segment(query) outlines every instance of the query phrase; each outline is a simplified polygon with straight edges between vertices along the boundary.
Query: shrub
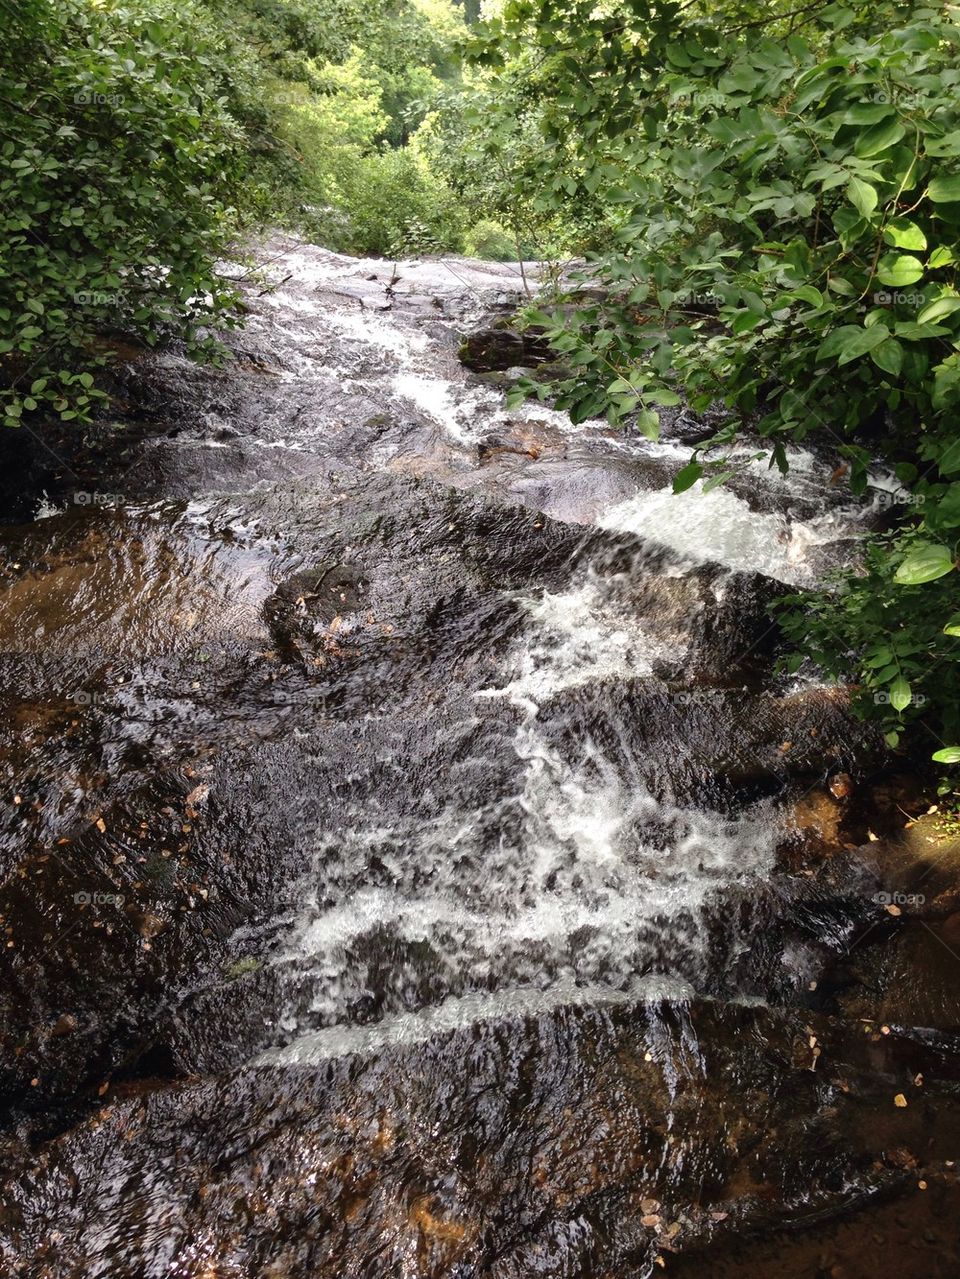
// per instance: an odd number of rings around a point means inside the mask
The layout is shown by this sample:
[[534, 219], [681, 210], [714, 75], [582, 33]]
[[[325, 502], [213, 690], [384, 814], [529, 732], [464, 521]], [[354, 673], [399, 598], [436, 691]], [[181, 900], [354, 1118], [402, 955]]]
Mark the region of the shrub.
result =
[[16, 425], [33, 411], [52, 410], [65, 420], [86, 416], [98, 396], [94, 373], [105, 361], [111, 333], [133, 333], [152, 345], [168, 332], [181, 335], [194, 353], [210, 352], [213, 344], [203, 331], [209, 322], [228, 322], [235, 297], [213, 266], [229, 243], [233, 223], [229, 195], [240, 175], [240, 133], [220, 94], [219, 46], [200, 15], [187, 4], [145, 0], [94, 6], [79, 0], [31, 0], [8, 18], [7, 51], [0, 77], [3, 174], [0, 178], [0, 404], [7, 425]]

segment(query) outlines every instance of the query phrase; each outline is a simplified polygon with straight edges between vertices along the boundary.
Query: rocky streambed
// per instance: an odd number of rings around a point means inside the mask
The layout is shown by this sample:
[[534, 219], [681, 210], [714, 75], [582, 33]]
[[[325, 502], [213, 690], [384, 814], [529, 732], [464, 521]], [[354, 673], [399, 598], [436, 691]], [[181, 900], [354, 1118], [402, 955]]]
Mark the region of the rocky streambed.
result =
[[726, 491], [669, 493], [696, 424], [678, 414], [657, 446], [538, 406], [504, 409], [504, 364], [544, 354], [498, 336], [523, 287], [515, 266], [464, 261], [362, 262], [278, 238], [261, 253], [279, 288], [251, 287], [249, 319], [224, 370], [134, 353], [116, 377], [117, 421], [86, 437], [9, 440], [0, 593], [3, 800], [2, 885], [0, 1256], [5, 1274], [51, 1279], [260, 1279], [580, 1276], [946, 1276], [960, 1273], [955, 1167], [960, 1109], [960, 865], [913, 782], [850, 715], [843, 691], [774, 672], [780, 641], [766, 606], [786, 585], [811, 585], [849, 556], [887, 498], [882, 477], [858, 506], [831, 481], [835, 460], [796, 451], [787, 479], [751, 463]]

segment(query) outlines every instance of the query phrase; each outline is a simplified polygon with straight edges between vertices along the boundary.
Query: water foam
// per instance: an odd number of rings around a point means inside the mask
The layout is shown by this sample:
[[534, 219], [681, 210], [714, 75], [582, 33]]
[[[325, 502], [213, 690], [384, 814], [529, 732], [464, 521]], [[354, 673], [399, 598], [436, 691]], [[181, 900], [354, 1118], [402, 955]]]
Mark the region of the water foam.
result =
[[792, 520], [784, 514], [757, 512], [730, 490], [720, 487], [705, 493], [700, 482], [679, 496], [669, 487], [641, 492], [604, 512], [597, 522], [601, 528], [632, 533], [666, 547], [693, 564], [717, 563], [740, 572], [758, 572], [790, 585], [814, 586], [819, 572], [809, 556], [812, 548], [822, 547], [850, 534], [849, 513], [829, 512], [810, 521]]
[[[435, 816], [384, 820], [374, 801], [345, 815], [346, 834], [321, 838], [293, 931], [277, 962], [288, 967], [310, 1004], [289, 1007], [281, 1024], [288, 1033], [308, 1036], [279, 1060], [303, 1060], [318, 1052], [362, 1050], [394, 1031], [365, 1031], [339, 1038], [327, 1028], [341, 1026], [375, 985], [380, 1019], [409, 1015], [424, 1033], [446, 1025], [442, 1014], [415, 1012], [409, 1004], [454, 1000], [455, 1019], [464, 1017], [483, 991], [487, 1016], [516, 1005], [532, 1011], [570, 1000], [570, 991], [614, 991], [628, 998], [642, 976], [689, 979], [705, 972], [709, 947], [707, 914], [722, 908], [724, 896], [766, 874], [773, 859], [774, 827], [766, 811], [731, 819], [656, 799], [642, 783], [643, 769], [626, 741], [602, 747], [578, 727], [576, 697], [581, 686], [647, 674], [655, 646], [623, 611], [619, 579], [588, 574], [566, 591], [527, 598], [528, 628], [504, 662], [505, 683], [477, 694], [485, 703], [498, 698], [520, 710], [511, 745], [516, 767], [499, 771], [491, 765], [490, 798], [446, 803]], [[571, 735], [562, 745], [551, 739], [540, 719], [540, 702], [555, 696], [570, 697]]]
[[668, 655], [677, 658], [681, 652], [654, 641], [625, 606], [615, 587], [625, 578], [601, 578], [591, 571], [563, 592], [547, 592], [521, 598], [532, 626], [527, 639], [508, 657], [508, 667], [512, 664], [513, 677], [502, 687], [481, 690], [481, 697], [501, 697], [531, 708], [560, 692], [589, 684], [649, 676], [656, 658]]
[[606, 1007], [637, 1001], [684, 1001], [693, 997], [694, 991], [688, 983], [660, 976], [637, 979], [621, 991], [603, 984], [580, 986], [568, 981], [560, 981], [547, 991], [521, 989], [499, 992], [479, 992], [459, 998], [453, 997], [413, 1013], [403, 1013], [372, 1025], [354, 1026], [332, 1026], [300, 1037], [287, 1046], [268, 1050], [251, 1061], [252, 1066], [288, 1066], [311, 1065], [349, 1055], [371, 1055], [386, 1047], [411, 1045], [470, 1026], [540, 1015], [561, 1007]]

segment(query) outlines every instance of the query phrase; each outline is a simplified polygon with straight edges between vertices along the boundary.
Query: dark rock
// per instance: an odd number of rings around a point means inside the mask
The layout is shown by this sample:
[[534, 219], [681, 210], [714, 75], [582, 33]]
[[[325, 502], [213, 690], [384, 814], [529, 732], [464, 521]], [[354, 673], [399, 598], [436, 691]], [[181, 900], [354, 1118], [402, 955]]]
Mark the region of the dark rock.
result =
[[462, 364], [476, 372], [504, 371], [519, 366], [534, 367], [549, 360], [553, 353], [545, 339], [533, 330], [527, 330], [522, 333], [508, 327], [504, 321], [494, 326], [480, 330], [465, 337], [460, 345], [459, 356]]

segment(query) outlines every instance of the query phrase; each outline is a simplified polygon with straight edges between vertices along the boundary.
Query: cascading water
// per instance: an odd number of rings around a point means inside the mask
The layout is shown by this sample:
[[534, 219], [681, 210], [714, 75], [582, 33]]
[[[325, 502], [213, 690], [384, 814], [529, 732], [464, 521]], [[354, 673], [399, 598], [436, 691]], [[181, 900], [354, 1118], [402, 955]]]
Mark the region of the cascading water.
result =
[[[280, 287], [257, 295], [228, 371], [198, 370], [172, 353], [126, 370], [123, 394], [152, 413], [123, 456], [92, 476], [71, 456], [30, 524], [6, 529], [0, 624], [9, 731], [0, 744], [15, 810], [3, 840], [12, 973], [4, 994], [14, 1052], [3, 1079], [20, 1123], [42, 1126], [36, 1141], [12, 1137], [0, 1253], [10, 1275], [125, 1279], [395, 1276], [401, 1279], [727, 1274], [725, 1234], [842, 1211], [901, 1175], [877, 1151], [940, 1148], [958, 1126], [942, 1085], [935, 1129], [921, 1106], [896, 1107], [894, 1136], [866, 1131], [859, 1107], [925, 1078], [928, 1096], [951, 1071], [946, 1041], [913, 1031], [868, 1037], [849, 1010], [847, 958], [866, 926], [879, 941], [891, 918], [871, 904], [879, 873], [841, 796], [876, 745], [850, 719], [839, 691], [777, 674], [768, 600], [848, 559], [875, 509], [853, 505], [833, 481], [834, 462], [794, 449], [786, 478], [742, 454], [730, 488], [672, 496], [671, 478], [689, 453], [670, 425], [657, 445], [533, 404], [507, 411], [497, 379], [467, 373], [456, 354], [463, 333], [515, 306], [524, 288], [515, 266], [462, 261], [360, 262], [279, 238], [261, 253]], [[735, 1272], [769, 1279], [762, 1259]]]

